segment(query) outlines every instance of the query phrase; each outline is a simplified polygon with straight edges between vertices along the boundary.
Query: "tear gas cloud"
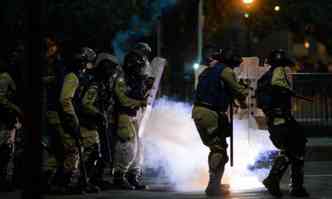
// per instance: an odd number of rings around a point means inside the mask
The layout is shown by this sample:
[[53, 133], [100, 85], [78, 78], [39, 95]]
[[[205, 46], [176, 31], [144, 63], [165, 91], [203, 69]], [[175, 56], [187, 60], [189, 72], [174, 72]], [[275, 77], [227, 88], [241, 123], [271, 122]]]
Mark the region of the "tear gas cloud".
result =
[[[208, 180], [208, 162], [207, 162], [209, 150], [201, 141], [191, 116], [191, 112], [192, 106], [188, 103], [178, 102], [170, 100], [164, 97], [156, 101], [144, 133], [143, 139], [145, 151], [145, 167], [156, 170], [162, 170], [169, 183], [175, 186], [175, 190], [187, 191], [202, 190], [206, 187]], [[255, 167], [259, 155], [267, 153], [274, 149], [268, 137], [268, 133], [255, 129], [254, 121], [246, 119], [240, 120], [236, 118], [234, 120], [234, 160], [235, 166], [231, 167], [227, 164], [225, 173], [223, 183], [229, 183], [232, 190], [239, 190], [257, 188], [262, 187], [261, 180], [267, 174], [268, 168]]]

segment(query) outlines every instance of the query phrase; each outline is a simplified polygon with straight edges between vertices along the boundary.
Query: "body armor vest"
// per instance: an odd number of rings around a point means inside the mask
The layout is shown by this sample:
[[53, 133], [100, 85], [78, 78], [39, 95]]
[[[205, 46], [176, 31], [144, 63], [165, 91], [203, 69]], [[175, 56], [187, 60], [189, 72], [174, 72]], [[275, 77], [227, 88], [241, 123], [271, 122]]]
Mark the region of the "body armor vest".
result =
[[231, 101], [230, 93], [228, 92], [224, 82], [220, 77], [225, 67], [223, 64], [216, 64], [215, 66], [211, 67], [208, 68], [203, 71], [199, 78], [199, 81], [195, 95], [195, 103], [202, 106], [205, 106], [213, 110], [220, 112], [226, 112], [228, 106]]

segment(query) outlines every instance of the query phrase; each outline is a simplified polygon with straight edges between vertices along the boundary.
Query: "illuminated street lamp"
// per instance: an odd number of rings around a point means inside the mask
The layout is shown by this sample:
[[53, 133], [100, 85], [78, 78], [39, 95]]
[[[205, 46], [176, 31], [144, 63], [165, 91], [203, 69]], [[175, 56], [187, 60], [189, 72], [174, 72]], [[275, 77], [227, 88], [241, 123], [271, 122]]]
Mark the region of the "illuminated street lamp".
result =
[[247, 32], [247, 56], [249, 56], [251, 51], [251, 38], [250, 36], [251, 32], [250, 28], [251, 24], [250, 13], [249, 11], [250, 7], [254, 2], [254, 0], [242, 0], [242, 3], [246, 6], [246, 10], [244, 14], [245, 20], [246, 18]]
[[280, 11], [280, 6], [276, 5], [274, 8], [275, 11], [278, 12]]
[[253, 0], [242, 0], [243, 3], [247, 5], [249, 5], [253, 3], [255, 1]]

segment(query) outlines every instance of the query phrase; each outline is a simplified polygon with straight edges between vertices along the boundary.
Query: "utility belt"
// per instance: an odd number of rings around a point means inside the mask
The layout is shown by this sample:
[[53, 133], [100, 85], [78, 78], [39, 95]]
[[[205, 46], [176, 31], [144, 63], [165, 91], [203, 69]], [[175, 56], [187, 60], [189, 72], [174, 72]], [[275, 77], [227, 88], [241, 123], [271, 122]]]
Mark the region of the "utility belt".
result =
[[137, 114], [138, 109], [133, 109], [124, 107], [120, 107], [118, 111], [120, 115], [121, 114], [125, 114], [132, 117], [135, 117]]
[[224, 109], [223, 111], [221, 107], [213, 106], [213, 105], [201, 102], [195, 102], [194, 105], [197, 106], [203, 107], [214, 111], [218, 113], [218, 114], [223, 113], [225, 113]]
[[275, 118], [282, 118], [286, 120], [286, 121], [290, 121], [294, 119], [293, 118], [291, 111], [287, 109], [281, 108], [271, 108], [269, 109], [264, 109], [263, 111], [267, 118], [267, 121], [269, 125], [272, 125]]
[[86, 118], [80, 118], [80, 126], [85, 127], [90, 130], [94, 130], [98, 129], [98, 122], [95, 118], [91, 117], [90, 118], [84, 117]]

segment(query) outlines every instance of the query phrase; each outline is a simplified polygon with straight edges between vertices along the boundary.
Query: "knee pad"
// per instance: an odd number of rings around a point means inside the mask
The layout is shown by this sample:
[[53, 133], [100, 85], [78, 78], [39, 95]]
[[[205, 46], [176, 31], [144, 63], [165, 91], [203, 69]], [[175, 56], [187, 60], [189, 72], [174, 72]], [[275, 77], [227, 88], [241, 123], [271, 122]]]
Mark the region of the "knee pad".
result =
[[208, 158], [209, 164], [210, 169], [217, 169], [225, 165], [228, 161], [228, 159], [229, 159], [225, 150], [219, 150], [217, 151], [211, 151]]
[[279, 173], [282, 172], [286, 171], [286, 169], [287, 169], [290, 162], [289, 158], [284, 154], [282, 152], [274, 159], [272, 168], [273, 172]]

